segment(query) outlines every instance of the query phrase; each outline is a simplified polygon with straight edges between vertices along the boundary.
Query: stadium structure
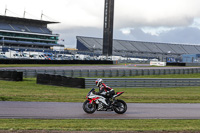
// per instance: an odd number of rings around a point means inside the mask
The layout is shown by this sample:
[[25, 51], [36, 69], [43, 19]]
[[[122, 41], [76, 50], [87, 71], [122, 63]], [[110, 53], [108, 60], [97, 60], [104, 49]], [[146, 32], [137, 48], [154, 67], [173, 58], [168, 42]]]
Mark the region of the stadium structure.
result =
[[47, 21], [32, 19], [23, 18], [7, 16], [0, 15], [0, 46], [2, 50], [3, 51], [7, 51], [8, 49], [13, 50], [25, 51], [26, 50], [39, 50], [43, 51], [46, 50], [50, 50], [51, 47], [56, 46], [62, 46], [57, 43], [59, 39], [59, 35], [57, 34], [53, 34], [51, 30], [46, 26], [49, 24], [56, 24], [60, 22]]
[[[114, 39], [113, 42], [113, 56], [120, 56], [138, 58], [142, 58], [151, 59], [155, 58], [160, 60], [161, 61], [165, 61], [170, 58], [178, 59], [181, 58], [181, 55], [186, 54], [199, 54], [200, 52], [200, 45], [178, 44], [163, 43], [153, 42], [131, 41], [123, 40], [118, 40]], [[103, 41], [103, 39], [90, 37], [77, 36], [77, 48], [79, 51], [79, 53], [84, 53], [91, 54], [95, 53], [95, 55], [102, 55]]]

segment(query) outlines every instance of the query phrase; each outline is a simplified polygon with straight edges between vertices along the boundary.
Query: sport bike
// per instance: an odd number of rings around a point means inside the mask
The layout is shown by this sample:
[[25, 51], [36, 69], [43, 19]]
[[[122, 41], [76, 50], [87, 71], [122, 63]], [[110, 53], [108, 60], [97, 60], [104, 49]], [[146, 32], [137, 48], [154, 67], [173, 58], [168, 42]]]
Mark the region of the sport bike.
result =
[[122, 100], [114, 99], [117, 97], [123, 94], [125, 92], [116, 92], [116, 94], [112, 96], [112, 97], [108, 99], [103, 96], [97, 95], [95, 95], [95, 90], [94, 88], [90, 90], [86, 97], [87, 99], [83, 104], [83, 110], [87, 113], [91, 114], [95, 112], [96, 111], [114, 111], [119, 114], [122, 114], [126, 112], [127, 110], [127, 104]]

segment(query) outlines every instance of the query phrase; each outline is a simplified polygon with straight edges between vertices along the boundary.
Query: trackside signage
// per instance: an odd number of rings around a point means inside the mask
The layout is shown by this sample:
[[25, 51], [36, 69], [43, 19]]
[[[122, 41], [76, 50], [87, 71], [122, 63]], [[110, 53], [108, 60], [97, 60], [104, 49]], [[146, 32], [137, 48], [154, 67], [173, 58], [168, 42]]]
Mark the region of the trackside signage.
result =
[[153, 61], [150, 61], [150, 66], [166, 66], [166, 62]]

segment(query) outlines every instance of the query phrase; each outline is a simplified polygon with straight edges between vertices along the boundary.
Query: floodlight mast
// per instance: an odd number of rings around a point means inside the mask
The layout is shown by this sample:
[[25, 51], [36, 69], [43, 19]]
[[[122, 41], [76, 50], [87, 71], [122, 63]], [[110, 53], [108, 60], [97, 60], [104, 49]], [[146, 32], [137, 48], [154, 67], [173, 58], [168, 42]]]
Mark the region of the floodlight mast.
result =
[[106, 56], [112, 56], [113, 46], [113, 30], [114, 14], [114, 0], [105, 0], [104, 18], [104, 25], [103, 40], [103, 55]]
[[5, 10], [5, 14], [3, 15], [7, 16], [6, 15], [8, 8], [7, 10], [7, 6], [6, 4]]

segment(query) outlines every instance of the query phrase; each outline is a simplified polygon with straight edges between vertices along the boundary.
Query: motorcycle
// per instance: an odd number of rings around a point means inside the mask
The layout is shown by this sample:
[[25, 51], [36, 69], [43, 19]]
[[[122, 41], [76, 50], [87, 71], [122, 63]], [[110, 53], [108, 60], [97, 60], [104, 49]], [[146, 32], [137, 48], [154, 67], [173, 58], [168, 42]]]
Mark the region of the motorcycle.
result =
[[[116, 94], [111, 97], [112, 98], [107, 99], [103, 96], [97, 95], [95, 95], [95, 90], [94, 88], [90, 90], [86, 97], [87, 99], [83, 104], [83, 110], [87, 113], [91, 114], [95, 112], [96, 111], [113, 111], [113, 109], [116, 113], [121, 114], [125, 113], [127, 110], [127, 104], [122, 100], [114, 99], [117, 97], [123, 94], [125, 92], [116, 92]], [[108, 101], [107, 103], [105, 102]]]

